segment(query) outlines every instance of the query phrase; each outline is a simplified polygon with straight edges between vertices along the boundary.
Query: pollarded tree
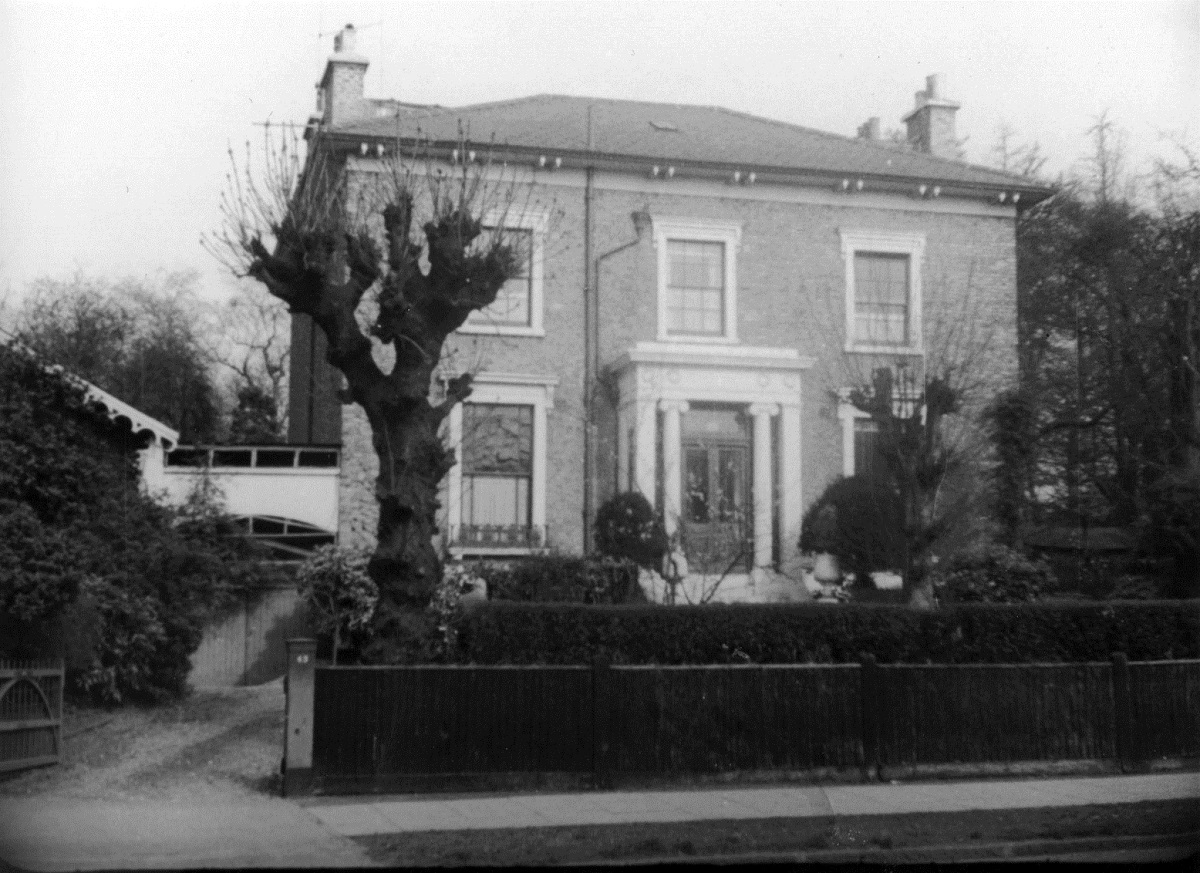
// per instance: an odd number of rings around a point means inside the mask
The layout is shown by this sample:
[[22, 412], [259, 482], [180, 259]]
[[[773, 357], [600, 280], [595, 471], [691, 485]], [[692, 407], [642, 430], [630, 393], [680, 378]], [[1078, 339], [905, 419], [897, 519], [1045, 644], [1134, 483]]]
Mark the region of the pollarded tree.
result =
[[[346, 377], [348, 399], [363, 407], [380, 464], [375, 493], [379, 504], [377, 546], [368, 568], [381, 593], [376, 626], [383, 631], [394, 616], [389, 607], [425, 607], [441, 577], [441, 562], [434, 544], [439, 484], [454, 462], [454, 453], [439, 437], [439, 427], [454, 406], [471, 395], [470, 372], [446, 380], [443, 396], [431, 400], [431, 386], [447, 339], [474, 311], [490, 305], [505, 282], [517, 273], [516, 242], [501, 231], [485, 228], [482, 218], [486, 209], [507, 208], [513, 200], [493, 178], [499, 171], [485, 164], [459, 164], [443, 169], [427, 154], [392, 160], [376, 184], [350, 175], [317, 133], [310, 142], [302, 170], [295, 137], [267, 149], [267, 169], [259, 175], [235, 168], [223, 206], [225, 227], [208, 246], [240, 275], [256, 278], [293, 313], [308, 315], [328, 340], [328, 361]], [[360, 309], [375, 314], [364, 327]], [[376, 354], [376, 344], [390, 348], [390, 354]], [[387, 368], [379, 363], [390, 356], [394, 362]]]

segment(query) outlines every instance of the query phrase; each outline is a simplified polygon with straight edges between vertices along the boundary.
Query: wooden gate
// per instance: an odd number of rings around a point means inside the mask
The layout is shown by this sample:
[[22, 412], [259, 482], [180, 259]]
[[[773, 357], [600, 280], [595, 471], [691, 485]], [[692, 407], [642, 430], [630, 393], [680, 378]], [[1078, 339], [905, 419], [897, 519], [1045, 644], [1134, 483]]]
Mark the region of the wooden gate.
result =
[[4, 772], [57, 763], [60, 757], [63, 683], [63, 665], [33, 662], [28, 663], [0, 661], [0, 772]]

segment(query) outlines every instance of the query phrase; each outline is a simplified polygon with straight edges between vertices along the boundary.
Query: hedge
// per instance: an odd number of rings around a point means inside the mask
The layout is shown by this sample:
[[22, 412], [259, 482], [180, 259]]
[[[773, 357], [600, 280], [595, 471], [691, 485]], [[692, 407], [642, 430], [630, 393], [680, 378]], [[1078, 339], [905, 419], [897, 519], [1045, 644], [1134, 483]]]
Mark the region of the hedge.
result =
[[851, 663], [870, 652], [882, 663], [1005, 663], [1102, 661], [1121, 650], [1132, 660], [1200, 658], [1200, 601], [1114, 601], [1102, 603], [961, 604], [930, 611], [880, 604], [744, 604], [667, 607], [650, 605], [604, 606], [510, 603], [490, 603], [464, 615], [459, 628], [456, 661], [477, 664], [588, 664], [598, 657], [616, 664]]
[[587, 604], [620, 604], [646, 602], [638, 583], [638, 566], [630, 560], [599, 556], [589, 558], [551, 555], [526, 557], [505, 562], [482, 561], [471, 565], [471, 571], [486, 580], [489, 600], [535, 603]]

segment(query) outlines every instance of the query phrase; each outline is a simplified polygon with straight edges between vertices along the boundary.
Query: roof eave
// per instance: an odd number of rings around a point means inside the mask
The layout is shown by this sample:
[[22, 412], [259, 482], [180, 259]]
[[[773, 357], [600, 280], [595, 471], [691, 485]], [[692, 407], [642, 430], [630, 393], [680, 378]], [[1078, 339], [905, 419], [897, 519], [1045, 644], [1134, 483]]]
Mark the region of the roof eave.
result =
[[[937, 176], [867, 173], [851, 170], [834, 170], [672, 159], [667, 157], [579, 150], [547, 149], [524, 146], [465, 143], [488, 151], [492, 160], [511, 163], [528, 163], [536, 169], [542, 166], [566, 169], [594, 169], [647, 175], [652, 178], [654, 167], [677, 178], [696, 178], [744, 185], [752, 173], [756, 183], [784, 184], [831, 188], [848, 192], [907, 193], [919, 199], [942, 196], [993, 200], [1002, 204], [1031, 205], [1054, 195], [1056, 188], [1022, 180], [1006, 184], [999, 182], [969, 182]], [[363, 152], [364, 156], [377, 155], [379, 146], [383, 146], [385, 154], [410, 151], [435, 158], [451, 159], [454, 153], [465, 146], [462, 142], [325, 130], [321, 136], [327, 145], [344, 152]], [[740, 173], [740, 181], [733, 182], [734, 173]]]

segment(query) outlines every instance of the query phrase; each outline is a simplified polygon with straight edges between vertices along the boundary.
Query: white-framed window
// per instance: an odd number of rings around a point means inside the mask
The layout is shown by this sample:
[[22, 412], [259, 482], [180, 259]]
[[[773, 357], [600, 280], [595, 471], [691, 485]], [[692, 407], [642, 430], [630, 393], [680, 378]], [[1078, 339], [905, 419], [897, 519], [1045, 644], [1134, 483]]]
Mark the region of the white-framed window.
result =
[[543, 314], [545, 243], [548, 218], [542, 213], [510, 214], [493, 211], [483, 216], [484, 237], [500, 231], [506, 243], [512, 247], [517, 259], [515, 274], [501, 288], [492, 304], [481, 310], [475, 311], [459, 329], [459, 333], [519, 336], [544, 336]]
[[556, 378], [518, 374], [482, 373], [475, 376], [473, 393], [467, 401], [456, 406], [448, 418], [449, 439], [458, 460], [447, 478], [446, 500], [449, 550], [453, 554], [524, 554], [544, 548], [547, 543], [546, 510], [547, 412], [552, 406]]
[[722, 222], [653, 216], [654, 240], [657, 252], [657, 338], [661, 341], [711, 342], [728, 343], [737, 341], [737, 282], [736, 259], [741, 233], [741, 223]]
[[846, 352], [921, 354], [923, 348], [921, 274], [925, 243], [925, 234], [842, 230], [840, 235], [845, 271]]

